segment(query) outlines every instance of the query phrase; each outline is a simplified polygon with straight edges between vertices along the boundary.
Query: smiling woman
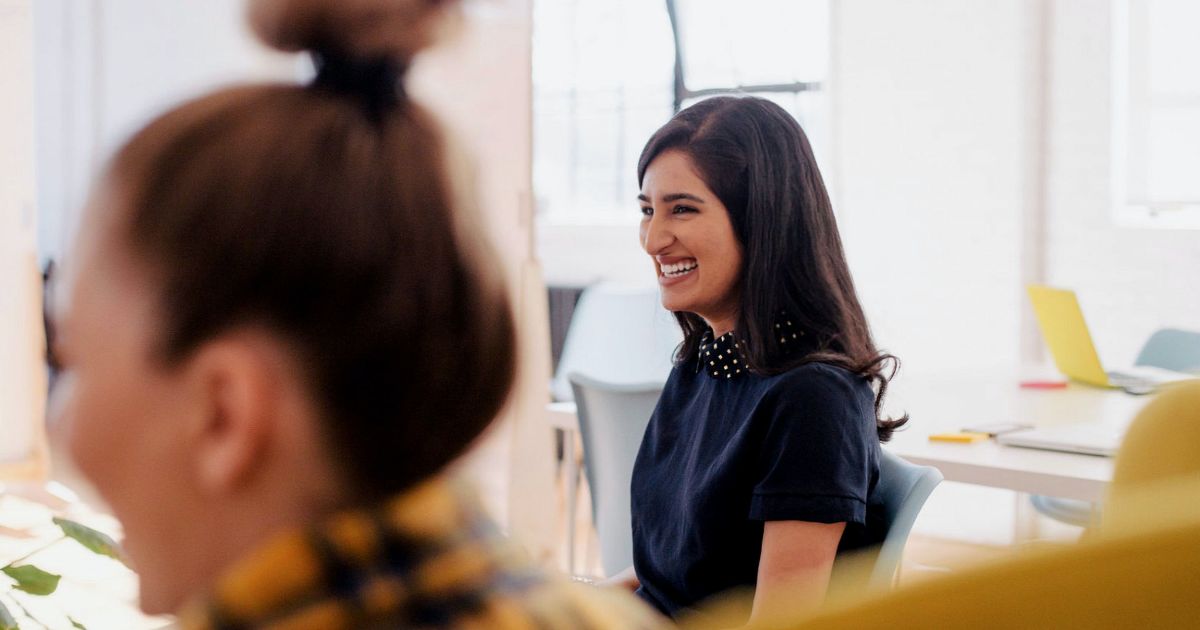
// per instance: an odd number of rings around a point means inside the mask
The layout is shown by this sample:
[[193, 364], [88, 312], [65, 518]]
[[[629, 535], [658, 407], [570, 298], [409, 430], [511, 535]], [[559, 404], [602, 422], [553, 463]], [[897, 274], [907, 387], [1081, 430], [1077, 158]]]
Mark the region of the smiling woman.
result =
[[686, 336], [638, 454], [632, 486], [634, 565], [640, 596], [663, 612], [678, 618], [706, 599], [734, 588], [754, 588], [753, 615], [762, 615], [780, 602], [814, 606], [824, 597], [835, 553], [878, 543], [883, 518], [867, 500], [879, 477], [879, 444], [907, 420], [882, 418], [879, 411], [896, 359], [875, 349], [849, 273], [828, 196], [804, 131], [785, 110], [765, 99], [718, 97], [701, 102], [675, 116], [648, 141], [639, 162], [642, 246], [653, 261], [666, 309], [673, 311]]

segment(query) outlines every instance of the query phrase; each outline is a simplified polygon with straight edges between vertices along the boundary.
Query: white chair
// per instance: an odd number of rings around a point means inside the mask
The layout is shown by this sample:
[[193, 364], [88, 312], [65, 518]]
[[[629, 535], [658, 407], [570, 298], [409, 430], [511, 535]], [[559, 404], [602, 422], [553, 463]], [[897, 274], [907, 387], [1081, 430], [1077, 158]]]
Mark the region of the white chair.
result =
[[682, 340], [682, 333], [672, 315], [662, 307], [657, 288], [628, 286], [614, 283], [600, 283], [584, 290], [575, 309], [551, 387], [553, 398], [560, 401], [573, 400], [573, 393], [567, 376], [574, 372], [611, 384], [664, 383], [670, 372], [676, 348]]
[[631, 518], [631, 484], [634, 462], [649, 420], [662, 391], [662, 382], [635, 384], [612, 384], [572, 372], [568, 378], [574, 392], [584, 451], [585, 471], [591, 492], [592, 511], [599, 539], [602, 565], [606, 575], [610, 576], [633, 565]]
[[[576, 305], [551, 386], [552, 398], [565, 403], [575, 398], [567, 375], [575, 373], [603, 382], [616, 385], [657, 384], [660, 388], [672, 370], [675, 352], [682, 339], [682, 333], [672, 314], [663, 308], [657, 286], [634, 286], [605, 282], [585, 288]], [[560, 425], [562, 432], [562, 460], [566, 466], [567, 500], [567, 565], [572, 573], [575, 568], [575, 520], [578, 461], [574, 456], [574, 429]]]

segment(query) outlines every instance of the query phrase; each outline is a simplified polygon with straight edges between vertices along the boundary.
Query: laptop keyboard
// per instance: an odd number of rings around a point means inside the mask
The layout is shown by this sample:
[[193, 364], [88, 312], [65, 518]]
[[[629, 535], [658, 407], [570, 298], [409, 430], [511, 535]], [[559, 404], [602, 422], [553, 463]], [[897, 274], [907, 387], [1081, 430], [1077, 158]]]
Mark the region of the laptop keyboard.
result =
[[1117, 371], [1109, 371], [1107, 375], [1111, 384], [1122, 389], [1131, 394], [1146, 394], [1151, 393], [1161, 384], [1157, 381]]

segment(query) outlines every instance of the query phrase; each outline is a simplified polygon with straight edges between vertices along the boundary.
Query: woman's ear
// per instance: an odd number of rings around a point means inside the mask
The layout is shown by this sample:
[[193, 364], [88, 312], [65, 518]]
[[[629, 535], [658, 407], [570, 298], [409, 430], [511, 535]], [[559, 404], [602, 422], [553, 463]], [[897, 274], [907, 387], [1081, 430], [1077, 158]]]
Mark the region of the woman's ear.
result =
[[278, 424], [281, 408], [282, 382], [287, 366], [280, 360], [276, 342], [263, 335], [241, 333], [224, 337], [204, 345], [196, 354], [189, 369], [200, 405], [191, 436], [195, 476], [199, 491], [206, 494], [229, 494], [249, 485], [263, 470], [273, 442], [282, 438]]

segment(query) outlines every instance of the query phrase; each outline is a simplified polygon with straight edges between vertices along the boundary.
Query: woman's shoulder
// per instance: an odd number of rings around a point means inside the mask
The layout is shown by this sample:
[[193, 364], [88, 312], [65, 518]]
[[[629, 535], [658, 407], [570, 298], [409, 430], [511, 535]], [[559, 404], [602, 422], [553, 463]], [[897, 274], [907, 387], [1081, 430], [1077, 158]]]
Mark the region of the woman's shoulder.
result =
[[842, 408], [869, 405], [873, 411], [874, 392], [869, 381], [860, 375], [840, 366], [822, 362], [811, 362], [802, 364], [779, 374], [764, 379], [763, 402], [786, 405], [801, 405], [807, 408], [818, 408], [831, 407]]
[[770, 378], [770, 383], [760, 402], [759, 411], [767, 417], [793, 419], [798, 417], [809, 418], [809, 422], [803, 423], [811, 429], [821, 426], [846, 426], [846, 421], [857, 420], [851, 424], [860, 425], [865, 434], [875, 431], [874, 391], [868, 380], [846, 368], [822, 362], [812, 362], [800, 365]]
[[801, 364], [785, 371], [767, 378], [769, 388], [790, 391], [797, 389], [811, 389], [820, 391], [837, 390], [859, 391], [871, 389], [870, 383], [860, 375], [839, 365], [816, 361]]

